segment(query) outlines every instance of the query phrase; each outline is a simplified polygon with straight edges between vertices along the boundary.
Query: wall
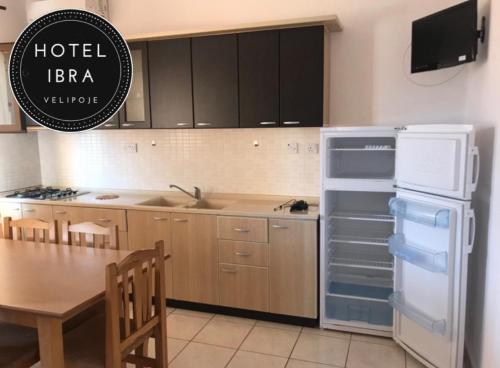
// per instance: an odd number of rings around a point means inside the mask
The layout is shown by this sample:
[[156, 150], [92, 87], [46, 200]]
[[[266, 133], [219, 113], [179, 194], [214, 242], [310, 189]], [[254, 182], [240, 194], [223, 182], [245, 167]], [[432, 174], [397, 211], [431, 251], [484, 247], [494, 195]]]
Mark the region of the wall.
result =
[[[281, 194], [319, 196], [319, 155], [305, 152], [305, 144], [319, 142], [319, 128], [301, 128], [296, 129], [239, 129], [205, 130], [99, 131], [76, 134], [63, 134], [47, 131], [39, 132], [39, 140], [43, 183], [85, 187], [118, 188], [135, 188], [154, 190], [168, 190], [168, 185], [174, 183], [189, 188], [196, 185], [206, 192]], [[300, 146], [298, 155], [287, 152], [287, 142], [297, 142]], [[124, 148], [131, 143], [138, 143], [138, 153], [130, 153]], [[253, 146], [254, 139], [259, 142], [258, 148]], [[151, 146], [154, 139], [156, 146]]]
[[487, 15], [489, 31], [486, 44], [481, 46], [478, 61], [469, 69], [467, 92], [466, 120], [475, 123], [477, 131], [476, 135], [481, 157], [481, 173], [478, 190], [474, 199], [474, 205], [477, 217], [478, 226], [474, 251], [471, 257], [469, 282], [468, 325], [466, 331], [466, 345], [474, 368], [491, 368], [498, 367], [500, 363], [500, 319], [499, 315], [500, 301], [500, 246], [500, 179], [500, 68], [500, 1], [496, 0], [489, 1], [481, 0], [479, 6], [481, 13]]
[[7, 7], [7, 11], [0, 11], [0, 43], [13, 42], [15, 41], [21, 31], [22, 31], [26, 24], [25, 2], [22, 0], [2, 0], [0, 4]]

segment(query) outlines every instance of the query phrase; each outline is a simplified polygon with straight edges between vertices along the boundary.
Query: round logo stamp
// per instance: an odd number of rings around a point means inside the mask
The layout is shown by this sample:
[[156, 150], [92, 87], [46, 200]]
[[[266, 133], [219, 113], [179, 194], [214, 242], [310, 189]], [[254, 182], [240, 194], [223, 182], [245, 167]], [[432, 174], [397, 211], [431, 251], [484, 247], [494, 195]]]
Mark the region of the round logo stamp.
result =
[[13, 93], [22, 110], [37, 123], [51, 129], [66, 132], [75, 132], [95, 128], [110, 119], [121, 107], [127, 98], [132, 79], [132, 64], [130, 51], [126, 42], [116, 29], [105, 19], [90, 12], [70, 9], [52, 12], [37, 19], [26, 28], [19, 37], [12, 50], [9, 67], [9, 78]]

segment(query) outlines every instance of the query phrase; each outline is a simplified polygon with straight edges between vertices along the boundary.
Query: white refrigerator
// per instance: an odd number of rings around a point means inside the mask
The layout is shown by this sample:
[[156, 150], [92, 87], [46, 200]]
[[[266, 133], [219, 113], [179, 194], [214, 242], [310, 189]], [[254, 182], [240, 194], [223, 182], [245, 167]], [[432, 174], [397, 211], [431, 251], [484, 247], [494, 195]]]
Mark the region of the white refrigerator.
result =
[[325, 128], [321, 130], [321, 260], [320, 267], [321, 283], [321, 327], [356, 332], [390, 336], [418, 360], [428, 367], [445, 368], [462, 368], [463, 356], [467, 268], [468, 256], [472, 249], [474, 239], [475, 219], [470, 206], [471, 194], [476, 188], [479, 169], [478, 149], [474, 146], [474, 133], [471, 125], [414, 125], [397, 128]]

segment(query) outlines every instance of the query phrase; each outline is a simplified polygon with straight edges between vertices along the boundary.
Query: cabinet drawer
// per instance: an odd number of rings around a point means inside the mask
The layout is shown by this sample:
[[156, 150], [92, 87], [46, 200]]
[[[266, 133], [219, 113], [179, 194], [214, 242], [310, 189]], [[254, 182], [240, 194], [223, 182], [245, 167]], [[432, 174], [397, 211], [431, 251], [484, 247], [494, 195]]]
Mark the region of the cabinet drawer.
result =
[[219, 239], [236, 240], [267, 243], [268, 239], [267, 219], [263, 218], [228, 217], [220, 216], [218, 219], [218, 235]]
[[219, 262], [224, 263], [231, 263], [245, 265], [267, 267], [268, 265], [268, 256], [269, 248], [268, 244], [264, 244], [247, 242], [226, 240], [219, 240]]
[[118, 225], [119, 231], [127, 231], [126, 214], [126, 210], [117, 210], [94, 208], [59, 206], [54, 206], [53, 212], [54, 214], [54, 218], [59, 221], [69, 221], [72, 223], [89, 222], [93, 222], [102, 226]]
[[219, 264], [219, 271], [220, 304], [226, 306], [245, 309], [268, 312], [269, 308], [269, 299], [268, 269], [259, 267], [224, 264]]
[[13, 220], [20, 219], [22, 215], [21, 208], [21, 204], [19, 203], [1, 203], [0, 206], [0, 218], [7, 217], [9, 217], [13, 219]]
[[22, 218], [28, 218], [37, 219], [49, 222], [53, 221], [53, 217], [52, 206], [48, 205], [21, 204], [22, 214]]

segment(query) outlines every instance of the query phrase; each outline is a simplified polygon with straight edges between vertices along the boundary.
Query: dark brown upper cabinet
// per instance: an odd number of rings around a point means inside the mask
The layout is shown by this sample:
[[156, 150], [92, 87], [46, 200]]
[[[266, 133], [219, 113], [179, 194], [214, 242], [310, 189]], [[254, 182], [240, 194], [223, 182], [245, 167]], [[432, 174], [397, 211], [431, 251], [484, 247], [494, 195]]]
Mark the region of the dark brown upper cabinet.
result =
[[100, 130], [104, 129], [108, 130], [109, 129], [119, 129], [120, 127], [120, 122], [119, 117], [120, 113], [118, 112], [106, 122], [98, 127], [97, 129], [101, 129]]
[[287, 29], [280, 30], [280, 122], [282, 126], [299, 127], [318, 127], [323, 125], [324, 117], [324, 36], [324, 26], [319, 26]]
[[149, 84], [148, 51], [148, 47], [147, 42], [133, 42], [128, 44], [131, 52], [133, 65], [133, 78], [130, 91], [128, 97], [123, 106], [120, 112], [120, 116], [119, 120], [120, 128], [131, 129], [142, 129], [151, 128], [151, 114], [150, 107]]
[[246, 128], [263, 127], [279, 127], [279, 31], [261, 31], [259, 32], [243, 33], [238, 35], [239, 80], [240, 116], [240, 127]]
[[239, 126], [238, 100], [238, 68], [237, 45], [237, 34], [224, 35], [192, 38], [193, 87], [195, 128], [231, 128]]
[[149, 42], [149, 59], [151, 112], [152, 128], [193, 128], [194, 124], [193, 113], [192, 79], [191, 66], [191, 39], [187, 38], [183, 39], [173, 39]]

